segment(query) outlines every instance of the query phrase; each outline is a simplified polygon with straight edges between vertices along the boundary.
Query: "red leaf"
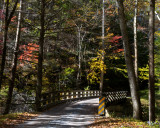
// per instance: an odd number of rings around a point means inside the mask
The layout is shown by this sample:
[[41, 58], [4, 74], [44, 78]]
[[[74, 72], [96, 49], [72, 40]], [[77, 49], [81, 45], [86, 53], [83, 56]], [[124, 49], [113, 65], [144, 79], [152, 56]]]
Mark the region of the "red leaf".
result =
[[121, 36], [113, 36], [115, 37], [111, 37], [113, 38], [108, 41], [114, 43], [119, 43], [119, 41], [117, 41], [123, 37]]
[[20, 46], [20, 50], [23, 50], [23, 54], [21, 54], [21, 57], [20, 55], [19, 60], [24, 60], [37, 62], [38, 61], [37, 58], [37, 54], [36, 56], [35, 51], [38, 51], [39, 47], [40, 46], [34, 43], [28, 43], [28, 45], [22, 45]]
[[116, 49], [118, 50], [114, 50], [113, 53], [117, 53], [122, 52], [125, 50], [123, 49]]

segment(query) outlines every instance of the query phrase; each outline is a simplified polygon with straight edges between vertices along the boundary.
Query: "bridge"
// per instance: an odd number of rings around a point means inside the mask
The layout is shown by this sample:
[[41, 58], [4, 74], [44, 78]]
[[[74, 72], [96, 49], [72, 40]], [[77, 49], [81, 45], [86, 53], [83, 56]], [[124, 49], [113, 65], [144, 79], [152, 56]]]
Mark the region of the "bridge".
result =
[[41, 99], [41, 104], [42, 110], [45, 110], [55, 105], [66, 102], [68, 103], [76, 100], [84, 100], [84, 99], [100, 97], [102, 95], [104, 96], [106, 100], [105, 101], [106, 106], [108, 106], [114, 103], [120, 102], [125, 99], [126, 99], [127, 95], [127, 91], [122, 91], [108, 92], [104, 92], [101, 94], [102, 93], [98, 90], [75, 90], [73, 91], [57, 91], [45, 93], [42, 94]]
[[41, 104], [42, 110], [48, 109], [49, 108], [55, 105], [66, 102], [71, 102], [77, 100], [83, 100], [89, 98], [95, 98], [100, 96], [101, 94], [102, 93], [98, 90], [91, 90], [87, 91], [83, 90], [75, 90], [73, 91], [57, 91], [45, 93], [42, 94], [41, 99]]
[[[100, 90], [81, 91], [83, 90], [75, 90], [73, 91], [59, 91], [47, 93], [42, 94], [41, 104], [43, 109], [47, 110], [41, 114], [41, 115], [34, 119], [27, 121], [23, 124], [16, 126], [16, 128], [41, 128], [39, 127], [48, 128], [54, 128], [52, 127], [59, 128], [82, 127], [87, 127], [93, 123], [94, 123], [95, 117], [96, 119], [98, 115], [97, 115], [99, 103], [99, 98], [98, 98], [101, 94]], [[118, 102], [126, 98], [127, 94], [127, 92], [123, 91], [119, 92], [109, 92], [101, 93], [106, 97], [106, 105], [108, 105], [115, 102]]]

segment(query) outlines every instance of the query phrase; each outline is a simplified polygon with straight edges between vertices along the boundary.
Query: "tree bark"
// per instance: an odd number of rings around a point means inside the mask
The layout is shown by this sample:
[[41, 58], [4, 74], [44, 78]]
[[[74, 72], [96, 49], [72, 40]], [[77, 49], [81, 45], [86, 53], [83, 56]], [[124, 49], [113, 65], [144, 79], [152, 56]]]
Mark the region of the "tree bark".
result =
[[4, 114], [8, 114], [10, 109], [12, 99], [12, 95], [14, 86], [16, 73], [17, 65], [18, 52], [19, 48], [20, 36], [21, 32], [20, 28], [21, 30], [21, 26], [22, 12], [22, 0], [20, 0], [20, 4], [19, 11], [20, 9], [18, 19], [17, 29], [16, 36], [14, 51], [12, 66], [11, 75], [11, 79], [9, 87], [8, 95], [6, 103], [6, 107], [4, 113]]
[[150, 0], [150, 7], [149, 22], [149, 121], [150, 123], [155, 121], [155, 91], [154, 78], [155, 80], [154, 75], [154, 40], [155, 24], [155, 0]]
[[77, 30], [78, 44], [78, 68], [77, 79], [76, 83], [77, 89], [81, 88], [79, 86], [81, 82], [81, 70], [82, 56], [82, 45], [81, 36], [81, 32], [82, 26], [80, 27], [77, 26]]
[[[83, 31], [83, 26], [81, 23], [81, 26], [76, 25], [77, 29], [77, 33], [78, 45], [78, 70], [76, 84], [77, 89], [80, 89], [81, 80], [82, 74], [82, 68], [83, 54], [82, 49], [83, 51], [82, 45], [83, 47], [82, 43], [83, 45], [84, 38], [86, 35], [86, 31]], [[84, 32], [84, 34], [81, 33]]]
[[134, 26], [133, 24], [134, 28], [134, 65], [135, 73], [137, 84], [138, 87], [138, 51], [137, 38], [137, 10], [138, 6], [137, 8], [138, 4], [138, 0], [135, 0], [135, 8], [134, 21]]
[[[105, 49], [104, 39], [105, 33], [105, 0], [102, 0], [102, 50], [104, 51]], [[102, 94], [103, 89], [104, 75], [104, 70], [101, 71], [100, 82], [100, 90]], [[102, 60], [104, 63], [104, 52], [102, 54]]]
[[125, 54], [125, 59], [127, 67], [129, 81], [131, 94], [133, 106], [133, 118], [140, 119], [141, 119], [142, 114], [141, 110], [141, 106], [140, 99], [138, 92], [136, 79], [135, 74], [132, 58], [130, 45], [129, 42], [127, 28], [125, 16], [124, 11], [123, 0], [117, 0], [118, 6], [119, 17], [120, 23], [120, 27], [123, 39], [123, 42]]
[[42, 84], [42, 77], [43, 61], [43, 47], [44, 43], [45, 27], [45, 0], [41, 0], [41, 6], [40, 4], [41, 8], [41, 13], [40, 15], [41, 19], [40, 23], [41, 21], [41, 27], [39, 41], [39, 48], [38, 63], [38, 67], [37, 80], [36, 95], [36, 107], [37, 111], [41, 111], [41, 100]]
[[[1, 12], [0, 18], [1, 16], [0, 27], [0, 32], [2, 32], [2, 29], [4, 20], [2, 18], [3, 13]], [[4, 5], [5, 7], [4, 2], [4, 0], [3, 0], [1, 1], [0, 2], [0, 10], [3, 11], [4, 11]]]
[[3, 79], [4, 67], [5, 69], [6, 55], [7, 43], [8, 29], [9, 25], [11, 21], [11, 17], [12, 18], [17, 6], [18, 0], [16, 0], [16, 1], [13, 8], [12, 12], [11, 12], [9, 16], [9, 0], [7, 0], [6, 3], [6, 8], [5, 23], [4, 35], [3, 40], [3, 51], [1, 64], [0, 79], [0, 90], [1, 88], [1, 87]]

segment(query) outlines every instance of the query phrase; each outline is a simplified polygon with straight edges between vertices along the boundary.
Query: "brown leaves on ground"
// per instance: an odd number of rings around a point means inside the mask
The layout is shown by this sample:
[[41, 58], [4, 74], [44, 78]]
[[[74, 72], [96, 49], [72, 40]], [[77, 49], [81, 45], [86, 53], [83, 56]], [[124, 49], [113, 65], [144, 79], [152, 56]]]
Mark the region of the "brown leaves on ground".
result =
[[95, 120], [94, 125], [93, 123], [90, 127], [89, 125], [89, 128], [121, 128], [119, 127], [126, 128], [148, 128], [150, 127], [143, 122], [138, 121], [131, 119], [123, 118], [125, 119], [121, 118], [99, 118]]
[[14, 126], [14, 125], [22, 123], [26, 120], [30, 119], [39, 115], [36, 113], [30, 113], [24, 112], [26, 113], [14, 113], [6, 115], [0, 115], [0, 128], [13, 128]]

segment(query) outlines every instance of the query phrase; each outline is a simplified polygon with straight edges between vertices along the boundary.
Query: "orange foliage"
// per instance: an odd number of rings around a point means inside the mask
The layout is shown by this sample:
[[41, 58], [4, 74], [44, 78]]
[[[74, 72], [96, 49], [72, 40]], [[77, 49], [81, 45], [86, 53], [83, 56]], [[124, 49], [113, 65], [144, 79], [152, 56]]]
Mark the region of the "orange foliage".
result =
[[111, 38], [109, 42], [115, 43], [119, 43], [119, 39], [123, 38], [121, 37], [123, 36], [114, 36], [113, 38], [112, 36], [112, 40]]
[[125, 52], [124, 51], [124, 49], [116, 49], [118, 50], [114, 50], [113, 53]]
[[38, 62], [38, 58], [37, 54], [39, 47], [40, 46], [34, 43], [28, 43], [28, 45], [22, 45], [20, 46], [20, 50], [23, 51], [23, 55], [22, 53], [18, 59], [22, 62], [23, 61], [35, 62]]
[[114, 46], [117, 46], [117, 49], [112, 52], [114, 53], [124, 52], [124, 49], [119, 49], [117, 44], [119, 43], [119, 39], [123, 38], [121, 37], [123, 36], [115, 36], [113, 37], [108, 41], [114, 44]]
[[12, 20], [10, 21], [15, 22], [16, 18], [16, 16], [15, 16], [10, 19]]

